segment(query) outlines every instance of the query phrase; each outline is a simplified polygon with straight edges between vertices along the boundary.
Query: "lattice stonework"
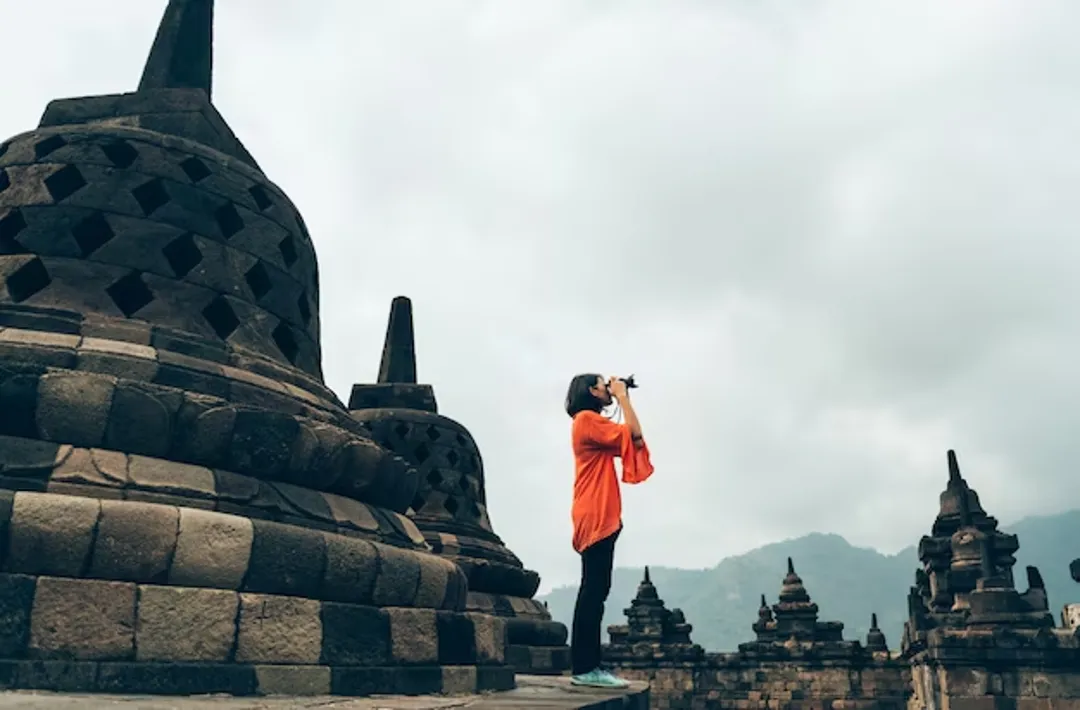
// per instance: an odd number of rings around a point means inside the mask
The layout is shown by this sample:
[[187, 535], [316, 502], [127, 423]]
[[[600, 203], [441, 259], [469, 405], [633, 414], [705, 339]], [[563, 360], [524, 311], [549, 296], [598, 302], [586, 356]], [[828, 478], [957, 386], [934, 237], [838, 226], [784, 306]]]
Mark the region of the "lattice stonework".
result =
[[418, 413], [415, 421], [405, 421], [400, 418], [369, 421], [367, 425], [375, 441], [407, 460], [420, 474], [420, 483], [411, 507], [417, 517], [448, 518], [476, 525], [490, 532], [490, 525], [484, 508], [485, 504], [482, 465], [475, 443], [465, 430], [445, 423], [441, 420], [428, 421]]
[[289, 200], [255, 171], [187, 141], [172, 139], [164, 146], [154, 134], [125, 128], [108, 128], [89, 133], [84, 129], [29, 133], [5, 143], [0, 155], [0, 279], [5, 287], [0, 302], [53, 307], [147, 320], [225, 341], [289, 363], [316, 375], [319, 370], [316, 264], [309, 234]]

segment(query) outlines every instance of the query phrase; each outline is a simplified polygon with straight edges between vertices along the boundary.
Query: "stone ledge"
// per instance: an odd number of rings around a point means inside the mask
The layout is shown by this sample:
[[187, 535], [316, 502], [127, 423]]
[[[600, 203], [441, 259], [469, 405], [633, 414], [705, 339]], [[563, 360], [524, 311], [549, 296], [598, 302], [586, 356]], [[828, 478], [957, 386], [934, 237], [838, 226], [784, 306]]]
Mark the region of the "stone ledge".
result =
[[0, 572], [19, 574], [226, 589], [379, 606], [460, 610], [464, 608], [465, 576], [449, 562], [431, 554], [296, 526], [162, 504], [43, 493], [0, 491], [0, 523], [7, 533], [0, 550]]
[[[223, 694], [240, 697], [277, 695], [308, 696], [430, 695], [443, 693], [447, 685], [455, 694], [507, 690], [515, 687], [513, 672], [505, 667], [418, 666], [414, 667], [361, 667], [235, 664], [89, 662], [84, 661], [0, 661], [0, 690], [42, 690], [60, 693], [122, 693], [163, 695], [167, 696]], [[14, 698], [27, 696], [20, 693], [0, 693], [0, 707]], [[84, 699], [99, 707], [103, 698], [91, 696]], [[267, 707], [263, 704], [244, 704], [238, 707]], [[178, 707], [171, 699], [161, 707]], [[222, 698], [206, 699], [212, 705], [221, 702]], [[64, 696], [53, 696], [58, 703]], [[190, 702], [201, 702], [195, 697]]]
[[252, 664], [324, 665], [356, 667], [407, 666], [465, 666], [506, 667], [506, 622], [491, 616], [430, 609], [412, 609], [319, 601], [297, 597], [236, 591], [55, 577], [0, 574], [0, 659], [19, 661], [141, 662]]
[[[285, 697], [274, 695], [251, 699], [224, 697], [159, 698], [110, 695], [79, 695], [52, 693], [0, 692], [0, 710], [55, 710], [78, 707], [137, 707], [141, 710], [288, 710], [324, 708], [331, 704], [337, 710], [508, 710], [514, 708], [544, 708], [552, 710], [648, 710], [650, 694], [647, 683], [633, 683], [629, 689], [618, 691], [587, 690], [572, 687], [566, 678], [540, 678], [527, 676], [517, 676], [517, 687], [512, 690], [450, 696], [445, 695], [381, 696], [377, 698], [345, 698], [313, 695]], [[467, 668], [443, 668], [444, 684], [447, 677]]]

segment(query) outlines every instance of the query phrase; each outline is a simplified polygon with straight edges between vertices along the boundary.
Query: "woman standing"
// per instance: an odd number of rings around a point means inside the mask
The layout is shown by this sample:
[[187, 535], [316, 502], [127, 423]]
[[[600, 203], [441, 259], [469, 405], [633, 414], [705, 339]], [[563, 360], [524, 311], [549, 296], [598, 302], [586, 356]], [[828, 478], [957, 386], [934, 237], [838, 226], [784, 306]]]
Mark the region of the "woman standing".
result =
[[[627, 683], [601, 667], [601, 630], [604, 606], [610, 591], [615, 543], [622, 529], [621, 495], [614, 459], [621, 458], [624, 483], [635, 484], [646, 480], [653, 472], [648, 449], [643, 439], [640, 423], [631, 403], [626, 382], [613, 376], [606, 383], [600, 375], [587, 374], [574, 377], [569, 386], [565, 404], [567, 413], [572, 419], [572, 444], [575, 460], [575, 476], [572, 512], [574, 549], [581, 555], [582, 570], [571, 633], [572, 684], [608, 688], [627, 687]], [[618, 402], [625, 416], [625, 423], [618, 424], [603, 416], [600, 412], [614, 401]]]

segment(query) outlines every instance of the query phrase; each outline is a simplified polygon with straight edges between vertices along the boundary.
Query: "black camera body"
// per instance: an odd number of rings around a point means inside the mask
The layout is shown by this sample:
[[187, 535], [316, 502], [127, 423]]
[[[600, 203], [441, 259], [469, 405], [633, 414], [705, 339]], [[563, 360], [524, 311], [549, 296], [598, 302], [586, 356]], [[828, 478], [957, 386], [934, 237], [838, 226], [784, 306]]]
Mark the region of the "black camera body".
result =
[[635, 381], [633, 373], [629, 376], [624, 378], [617, 378], [621, 381], [626, 385], [627, 389], [633, 389], [638, 387]]

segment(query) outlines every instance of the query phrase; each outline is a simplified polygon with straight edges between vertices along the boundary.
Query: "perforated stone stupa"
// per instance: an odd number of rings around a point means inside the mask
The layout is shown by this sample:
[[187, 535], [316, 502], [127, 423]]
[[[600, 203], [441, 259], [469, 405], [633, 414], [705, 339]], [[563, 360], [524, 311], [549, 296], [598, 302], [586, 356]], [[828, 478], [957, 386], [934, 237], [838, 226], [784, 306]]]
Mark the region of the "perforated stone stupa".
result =
[[408, 298], [398, 297], [392, 303], [377, 383], [354, 385], [350, 399], [349, 412], [381, 446], [398, 455], [420, 473], [408, 513], [434, 551], [460, 566], [468, 577], [467, 611], [493, 615], [506, 621], [509, 642], [508, 659], [518, 671], [542, 674], [560, 672], [569, 667], [566, 626], [553, 620], [545, 607], [533, 598], [540, 583], [539, 574], [526, 568], [494, 531], [488, 514], [483, 463], [480, 451], [470, 432], [461, 424], [440, 414], [432, 386], [418, 384], [412, 306]]
[[[419, 693], [511, 687], [514, 673], [504, 660], [505, 622], [495, 615], [466, 612], [468, 579], [459, 567], [436, 554], [406, 513], [419, 494], [417, 468], [379, 443], [324, 385], [320, 367], [318, 272], [314, 246], [297, 209], [260, 168], [210, 101], [213, 0], [171, 0], [136, 92], [52, 101], [36, 129], [0, 144], [0, 569], [0, 687], [172, 693]], [[474, 451], [462, 428], [426, 417], [441, 428], [461, 454]], [[492, 583], [487, 589], [529, 598], [533, 579], [521, 571], [511, 589]], [[479, 471], [465, 481], [479, 506], [483, 501]], [[492, 554], [511, 570], [514, 558]], [[502, 551], [486, 537], [483, 550]]]

